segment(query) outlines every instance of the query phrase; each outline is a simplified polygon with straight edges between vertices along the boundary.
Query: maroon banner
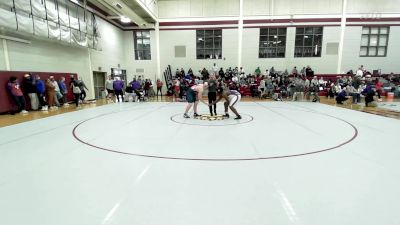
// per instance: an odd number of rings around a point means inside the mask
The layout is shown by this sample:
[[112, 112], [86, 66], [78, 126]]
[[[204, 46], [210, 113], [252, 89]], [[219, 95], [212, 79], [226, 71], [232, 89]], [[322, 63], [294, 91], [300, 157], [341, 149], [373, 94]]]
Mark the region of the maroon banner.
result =
[[[65, 77], [65, 82], [68, 89], [69, 89], [68, 85], [70, 81], [70, 77], [72, 74], [76, 80], [78, 75], [75, 73], [63, 73], [43, 72], [21, 71], [0, 71], [0, 113], [5, 113], [17, 109], [7, 89], [7, 85], [10, 77], [12, 76], [16, 77], [20, 85], [22, 84], [22, 81], [25, 74], [29, 73], [35, 76], [38, 75], [40, 76], [41, 80], [45, 81], [47, 79], [51, 76], [54, 76], [54, 78], [57, 82], [61, 77]], [[73, 100], [73, 95], [72, 91], [68, 90], [67, 98], [68, 102]], [[29, 97], [25, 96], [26, 103], [29, 105]]]

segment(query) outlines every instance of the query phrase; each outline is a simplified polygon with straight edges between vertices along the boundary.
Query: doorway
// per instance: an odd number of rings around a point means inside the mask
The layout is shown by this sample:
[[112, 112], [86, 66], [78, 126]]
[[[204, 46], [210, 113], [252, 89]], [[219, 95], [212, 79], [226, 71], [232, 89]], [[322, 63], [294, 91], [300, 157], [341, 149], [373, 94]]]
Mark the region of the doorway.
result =
[[93, 82], [95, 95], [95, 99], [103, 99], [106, 97], [105, 90], [105, 86], [106, 72], [93, 71]]

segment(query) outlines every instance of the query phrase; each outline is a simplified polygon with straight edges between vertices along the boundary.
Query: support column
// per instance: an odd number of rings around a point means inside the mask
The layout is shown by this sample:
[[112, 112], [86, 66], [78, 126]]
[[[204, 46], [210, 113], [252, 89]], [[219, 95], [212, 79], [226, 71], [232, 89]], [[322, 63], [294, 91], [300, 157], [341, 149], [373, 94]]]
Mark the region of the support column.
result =
[[9, 71], [11, 70], [10, 66], [10, 62], [9, 58], [8, 49], [7, 41], [4, 39], [2, 40], [3, 48], [4, 56], [5, 60], [6, 70]]
[[155, 26], [155, 30], [156, 46], [156, 66], [157, 70], [156, 75], [157, 79], [163, 80], [161, 78], [161, 70], [160, 53], [160, 43], [159, 32], [160, 34], [159, 26], [159, 22], [156, 22]]
[[243, 0], [239, 0], [240, 4], [239, 5], [239, 16], [238, 33], [238, 68], [242, 67], [242, 55], [243, 37]]
[[340, 30], [341, 29], [339, 45], [338, 54], [337, 73], [337, 74], [341, 74], [343, 72], [341, 68], [342, 66], [343, 49], [344, 43], [344, 38], [346, 26], [346, 16], [347, 4], [347, 0], [342, 0], [342, 7], [341, 26]]

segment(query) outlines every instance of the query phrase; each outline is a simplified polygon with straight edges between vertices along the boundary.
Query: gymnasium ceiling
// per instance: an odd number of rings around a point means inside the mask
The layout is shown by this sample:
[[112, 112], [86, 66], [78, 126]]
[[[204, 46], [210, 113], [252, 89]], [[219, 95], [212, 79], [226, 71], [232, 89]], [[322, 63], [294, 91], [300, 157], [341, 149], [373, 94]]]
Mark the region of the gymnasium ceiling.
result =
[[[142, 0], [87, 0], [87, 6], [93, 9], [102, 17], [112, 23], [116, 25], [122, 29], [143, 28], [152, 28], [156, 20], [137, 2]], [[132, 21], [128, 23], [124, 23], [120, 21], [121, 16], [125, 16]], [[85, 0], [78, 0], [83, 6]]]

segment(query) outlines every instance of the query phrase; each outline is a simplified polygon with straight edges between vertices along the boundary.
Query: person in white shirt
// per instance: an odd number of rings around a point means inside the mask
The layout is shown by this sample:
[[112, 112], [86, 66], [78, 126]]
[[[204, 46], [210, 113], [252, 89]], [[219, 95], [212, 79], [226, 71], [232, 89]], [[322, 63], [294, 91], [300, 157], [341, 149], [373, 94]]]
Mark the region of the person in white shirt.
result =
[[59, 99], [62, 98], [62, 93], [61, 95], [60, 89], [58, 83], [54, 78], [54, 76], [50, 76], [49, 78], [52, 84], [55, 88], [55, 102], [57, 107], [60, 107]]
[[356, 76], [361, 77], [362, 77], [364, 73], [361, 67], [356, 71]]
[[215, 62], [212, 68], [212, 71], [215, 76], [219, 75], [218, 74], [218, 70], [220, 69], [216, 66], [216, 64]]
[[113, 83], [114, 81], [111, 76], [108, 76], [108, 80], [107, 81], [106, 79], [105, 86], [107, 93], [107, 99], [108, 101], [112, 101], [113, 103], [114, 99], [114, 94]]

